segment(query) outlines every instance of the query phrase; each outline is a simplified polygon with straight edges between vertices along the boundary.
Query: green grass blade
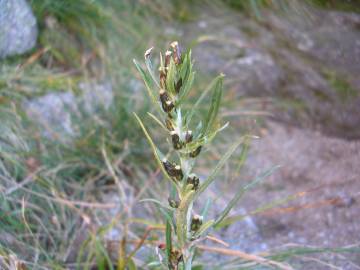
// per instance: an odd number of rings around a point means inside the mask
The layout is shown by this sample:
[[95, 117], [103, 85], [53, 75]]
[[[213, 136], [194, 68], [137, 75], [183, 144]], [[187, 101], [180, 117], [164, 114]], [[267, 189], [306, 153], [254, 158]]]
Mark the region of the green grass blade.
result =
[[107, 251], [103, 246], [99, 240], [96, 240], [95, 242], [96, 258], [99, 270], [100, 269], [104, 269], [114, 270], [113, 265], [113, 264]]
[[137, 270], [137, 268], [135, 262], [133, 261], [134, 260], [130, 258], [127, 263], [128, 269], [131, 270]]
[[229, 213], [231, 210], [248, 190], [255, 186], [260, 182], [273, 173], [280, 166], [275, 166], [258, 176], [254, 179], [248, 184], [240, 189], [226, 207], [221, 214], [217, 219], [214, 225], [215, 227], [219, 228], [222, 226], [219, 226], [224, 219]]

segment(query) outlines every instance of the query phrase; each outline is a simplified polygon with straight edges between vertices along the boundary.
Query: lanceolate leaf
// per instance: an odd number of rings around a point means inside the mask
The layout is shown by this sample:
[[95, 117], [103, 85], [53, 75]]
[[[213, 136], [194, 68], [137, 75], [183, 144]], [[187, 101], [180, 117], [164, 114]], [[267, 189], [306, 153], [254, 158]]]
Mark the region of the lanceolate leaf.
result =
[[271, 209], [277, 206], [288, 202], [294, 200], [298, 198], [302, 192], [298, 192], [300, 193], [293, 194], [288, 196], [284, 198], [273, 200], [268, 203], [265, 204], [258, 207], [254, 210], [249, 213], [240, 215], [236, 215], [229, 217], [227, 217], [216, 227], [219, 228], [231, 225], [235, 222], [242, 220], [248, 216], [250, 215], [254, 215]]
[[268, 176], [272, 174], [279, 166], [276, 166], [266, 171], [254, 179], [248, 184], [240, 189], [226, 207], [221, 214], [217, 219], [214, 225], [215, 227], [219, 225], [229, 213], [231, 210], [246, 192], [250, 189], [255, 186], [264, 179]]
[[171, 257], [172, 243], [172, 230], [171, 225], [167, 220], [166, 225], [166, 253], [168, 261], [170, 261]]
[[195, 73], [196, 72], [191, 72], [191, 73], [185, 82], [185, 84], [181, 90], [180, 92], [180, 96], [178, 102], [177, 100], [177, 104], [181, 104], [183, 101], [187, 96], [190, 91], [194, 81]]
[[177, 78], [176, 77], [176, 68], [174, 60], [171, 57], [169, 69], [167, 73], [166, 81], [166, 85], [167, 89], [166, 90], [173, 95], [176, 95], [175, 86], [174, 82], [175, 83]]
[[198, 197], [202, 192], [206, 190], [211, 183], [215, 180], [217, 175], [221, 169], [225, 164], [230, 157], [235, 151], [239, 145], [243, 143], [244, 139], [244, 137], [242, 137], [236, 141], [223, 156], [218, 163], [211, 173], [210, 175], [205, 181], [199, 188], [196, 193], [196, 197]]
[[161, 152], [156, 146], [150, 136], [141, 120], [137, 115], [135, 112], [134, 115], [136, 119], [140, 125], [152, 149], [156, 160], [163, 173], [173, 186], [174, 185], [178, 190], [178, 187], [168, 174], [164, 168], [161, 160], [165, 157], [164, 156]]
[[185, 149], [182, 150], [178, 150], [183, 153], [184, 153], [195, 150], [198, 146], [203, 146], [211, 142], [219, 132], [223, 130], [227, 127], [229, 123], [227, 123], [224, 125], [216, 130], [211, 132], [205, 136], [202, 137], [192, 142], [187, 144]]
[[196, 237], [204, 235], [207, 231], [209, 229], [214, 226], [215, 221], [214, 220], [210, 220], [208, 221], [201, 226], [194, 236]]
[[168, 223], [172, 224], [174, 227], [176, 231], [176, 224], [174, 222], [173, 217], [172, 219], [173, 213], [169, 213], [171, 212], [162, 208], [159, 208], [159, 210], [163, 215]]
[[138, 202], [150, 202], [154, 203], [163, 208], [169, 210], [174, 210], [165, 204], [155, 199], [147, 198], [149, 199], [143, 199]]
[[133, 61], [144, 82], [146, 87], [146, 89], [151, 100], [155, 106], [158, 111], [158, 112], [162, 113], [161, 112], [160, 106], [158, 101], [157, 96], [153, 91], [151, 87], [152, 83], [151, 84], [151, 79], [148, 74], [144, 72], [144, 71], [134, 58], [134, 60]]
[[188, 124], [190, 123], [192, 118], [198, 107], [210, 91], [215, 87], [218, 82], [218, 81], [223, 79], [224, 75], [220, 75], [211, 81], [211, 82], [202, 93], [195, 103], [192, 107], [188, 114], [186, 116], [186, 123]]
[[208, 211], [212, 203], [212, 199], [210, 198], [208, 198], [205, 205], [202, 210], [201, 215], [205, 220], [207, 217]]
[[217, 77], [219, 78], [216, 82], [212, 91], [212, 96], [211, 101], [210, 108], [203, 126], [202, 134], [204, 135], [210, 132], [214, 124], [218, 114], [219, 109], [222, 96], [223, 86], [223, 79], [224, 75]]
[[180, 91], [180, 95], [178, 100], [178, 104], [181, 104], [183, 101], [187, 96], [193, 84], [194, 78], [196, 73], [192, 71], [192, 67], [193, 65], [191, 61], [191, 50], [185, 57], [180, 71], [180, 75], [182, 79], [183, 83], [183, 85]]
[[154, 72], [153, 68], [152, 63], [149, 56], [147, 57], [145, 57], [145, 63], [148, 71], [157, 87], [159, 88], [160, 87], [156, 77], [154, 73]]
[[147, 114], [158, 124], [166, 131], [168, 131], [166, 127], [164, 125], [156, 116], [149, 112]]

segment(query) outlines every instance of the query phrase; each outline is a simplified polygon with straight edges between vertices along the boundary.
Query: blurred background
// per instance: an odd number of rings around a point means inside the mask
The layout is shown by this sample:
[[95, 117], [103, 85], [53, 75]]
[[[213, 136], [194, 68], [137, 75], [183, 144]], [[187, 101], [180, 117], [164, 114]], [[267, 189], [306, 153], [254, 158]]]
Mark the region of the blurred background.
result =
[[[271, 166], [282, 166], [259, 186], [247, 193], [231, 213], [231, 223], [213, 234], [229, 244], [229, 248], [255, 254], [291, 264], [294, 269], [360, 269], [360, 205], [360, 1], [356, 0], [151, 0], [0, 0], [0, 269], [116, 269], [122, 251], [130, 257], [128, 269], [160, 269], [148, 264], [157, 259], [156, 246], [163, 238], [161, 214], [154, 205], [138, 202], [145, 198], [167, 198], [166, 188], [147, 143], [133, 116], [135, 111], [143, 118], [158, 143], [166, 147], [166, 141], [145, 113], [152, 110], [142, 81], [133, 64], [134, 58], [141, 62], [145, 50], [154, 46], [154, 60], [174, 40], [178, 40], [183, 49], [192, 47], [197, 75], [192, 97], [198, 97], [212, 78], [222, 71], [226, 75], [221, 114], [224, 122], [229, 121], [231, 127], [224, 131], [206, 151], [198, 165], [204, 177], [236, 137], [246, 134], [257, 135], [260, 139], [248, 141], [225, 167], [217, 182], [204, 196], [213, 200], [213, 216], [221, 211], [236, 189]], [[242, 258], [219, 253], [199, 252], [197, 269], [263, 269]], [[119, 194], [119, 185], [126, 190], [126, 197]]]

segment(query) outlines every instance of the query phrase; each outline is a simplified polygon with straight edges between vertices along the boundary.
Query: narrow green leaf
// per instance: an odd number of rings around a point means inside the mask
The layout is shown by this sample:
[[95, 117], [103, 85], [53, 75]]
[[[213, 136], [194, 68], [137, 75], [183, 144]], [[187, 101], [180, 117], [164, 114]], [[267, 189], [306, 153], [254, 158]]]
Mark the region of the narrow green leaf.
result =
[[131, 270], [137, 270], [136, 264], [135, 263], [132, 258], [130, 258], [127, 263], [128, 269]]
[[236, 173], [237, 174], [243, 166], [245, 163], [247, 157], [248, 151], [250, 147], [250, 136], [247, 136], [243, 144], [243, 146], [240, 155], [238, 164], [235, 171]]
[[176, 224], [175, 224], [173, 219], [172, 216], [173, 213], [169, 213], [169, 211], [162, 209], [164, 208], [159, 208], [159, 210], [163, 215], [165, 217], [165, 221], [173, 225], [176, 230]]
[[167, 73], [166, 80], [166, 85], [167, 89], [166, 89], [171, 95], [175, 96], [176, 94], [175, 87], [175, 83], [177, 78], [176, 77], [176, 66], [174, 61], [171, 57], [169, 69]]
[[179, 101], [178, 99], [177, 104], [181, 104], [187, 96], [191, 89], [194, 81], [195, 76], [195, 72], [192, 72], [189, 76], [187, 80], [186, 79], [185, 84], [182, 88], [180, 94]]
[[172, 185], [174, 185], [178, 190], [178, 186], [172, 179], [165, 170], [162, 163], [161, 159], [165, 158], [164, 157], [164, 156], [161, 152], [156, 146], [150, 136], [141, 120], [137, 115], [135, 112], [134, 115], [136, 119], [140, 125], [148, 141], [151, 146], [156, 160], [163, 173]]
[[160, 267], [162, 264], [161, 263], [157, 261], [155, 261], [148, 263], [147, 266], [150, 267]]
[[261, 19], [261, 14], [260, 9], [256, 1], [258, 0], [250, 0], [250, 5], [257, 18], [257, 19]]
[[158, 111], [158, 112], [162, 113], [159, 102], [158, 103], [157, 95], [155, 95], [151, 87], [151, 80], [149, 77], [144, 71], [135, 59], [133, 59], [133, 61], [144, 82], [146, 87], [147, 92], [151, 100], [155, 106]]
[[193, 63], [191, 61], [191, 51], [189, 51], [184, 58], [181, 68], [180, 73], [180, 75], [182, 79], [183, 85], [180, 91], [179, 101], [176, 103], [181, 104], [183, 101], [187, 96], [193, 84], [194, 79], [195, 75], [195, 72], [192, 72]]
[[113, 265], [108, 253], [99, 240], [95, 240], [95, 246], [96, 258], [99, 269], [105, 269], [105, 264], [107, 265], [106, 269], [113, 270], [114, 270]]
[[171, 226], [169, 222], [166, 222], [166, 253], [168, 261], [170, 261], [171, 257], [172, 243], [172, 231]]
[[212, 203], [212, 199], [210, 198], [208, 198], [205, 204], [205, 205], [202, 210], [201, 215], [203, 218], [204, 219], [208, 218], [207, 217], [208, 211]]
[[196, 237], [204, 235], [208, 229], [209, 229], [214, 225], [215, 221], [214, 220], [210, 220], [205, 223], [201, 225], [201, 226], [194, 236]]
[[143, 199], [138, 202], [144, 203], [142, 202], [151, 202], [159, 206], [160, 206], [165, 209], [170, 210], [174, 210], [171, 208], [166, 204], [155, 199], [149, 198], [145, 199]]
[[223, 81], [224, 75], [222, 75], [217, 78], [219, 78], [216, 82], [213, 88], [211, 102], [209, 110], [201, 133], [205, 135], [210, 132], [213, 127], [214, 124], [217, 117], [221, 101], [223, 89]]
[[244, 139], [244, 137], [239, 138], [234, 144], [231, 145], [229, 149], [223, 156], [213, 170], [210, 175], [205, 181], [199, 188], [196, 193], [196, 197], [198, 197], [202, 192], [206, 190], [211, 183], [216, 179], [216, 175], [218, 174], [220, 170], [225, 164], [230, 157], [235, 151], [239, 145], [243, 143]]
[[205, 136], [200, 137], [202, 138], [197, 139], [192, 142], [187, 144], [186, 147], [178, 151], [185, 153], [195, 150], [198, 146], [203, 146], [210, 143], [216, 136], [217, 134], [218, 133], [225, 129], [229, 124], [228, 121], [227, 123], [218, 129], [214, 131], [211, 132]]
[[226, 207], [221, 214], [217, 219], [214, 225], [216, 227], [221, 223], [231, 210], [246, 192], [250, 189], [255, 186], [264, 179], [273, 173], [279, 166], [275, 166], [261, 174], [254, 179], [248, 184], [240, 189]]
[[160, 88], [159, 82], [158, 82], [156, 77], [154, 73], [154, 71], [150, 57], [145, 57], [145, 64], [149, 73], [157, 87]]
[[181, 66], [180, 75], [183, 80], [186, 80], [190, 73], [192, 68], [191, 57], [191, 51], [187, 52], [189, 53], [186, 53]]
[[297, 193], [288, 196], [284, 198], [278, 199], [273, 200], [268, 203], [265, 204], [258, 207], [253, 211], [247, 214], [239, 215], [235, 215], [230, 217], [226, 217], [218, 226], [219, 228], [222, 227], [228, 226], [234, 223], [235, 222], [242, 220], [248, 216], [263, 212], [273, 208], [280, 205], [296, 199], [299, 198], [299, 193]]
[[154, 115], [149, 112], [147, 114], [158, 124], [166, 131], [168, 131], [167, 129], [161, 121]]
[[212, 80], [210, 83], [202, 93], [186, 116], [186, 123], [189, 124], [198, 107], [207, 95], [214, 87], [217, 83], [218, 81], [223, 79], [224, 75], [221, 74]]

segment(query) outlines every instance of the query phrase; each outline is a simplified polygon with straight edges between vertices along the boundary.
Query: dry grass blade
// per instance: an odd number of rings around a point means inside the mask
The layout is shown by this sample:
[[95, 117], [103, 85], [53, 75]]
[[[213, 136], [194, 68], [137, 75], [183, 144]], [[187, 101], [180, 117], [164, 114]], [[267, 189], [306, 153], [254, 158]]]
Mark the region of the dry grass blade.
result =
[[271, 260], [262, 257], [257, 255], [251, 254], [246, 253], [241, 251], [223, 248], [215, 247], [211, 247], [203, 245], [196, 246], [200, 249], [205, 251], [217, 253], [228, 256], [232, 256], [240, 258], [244, 260], [252, 261], [262, 265], [269, 266], [284, 270], [294, 270], [291, 266]]

